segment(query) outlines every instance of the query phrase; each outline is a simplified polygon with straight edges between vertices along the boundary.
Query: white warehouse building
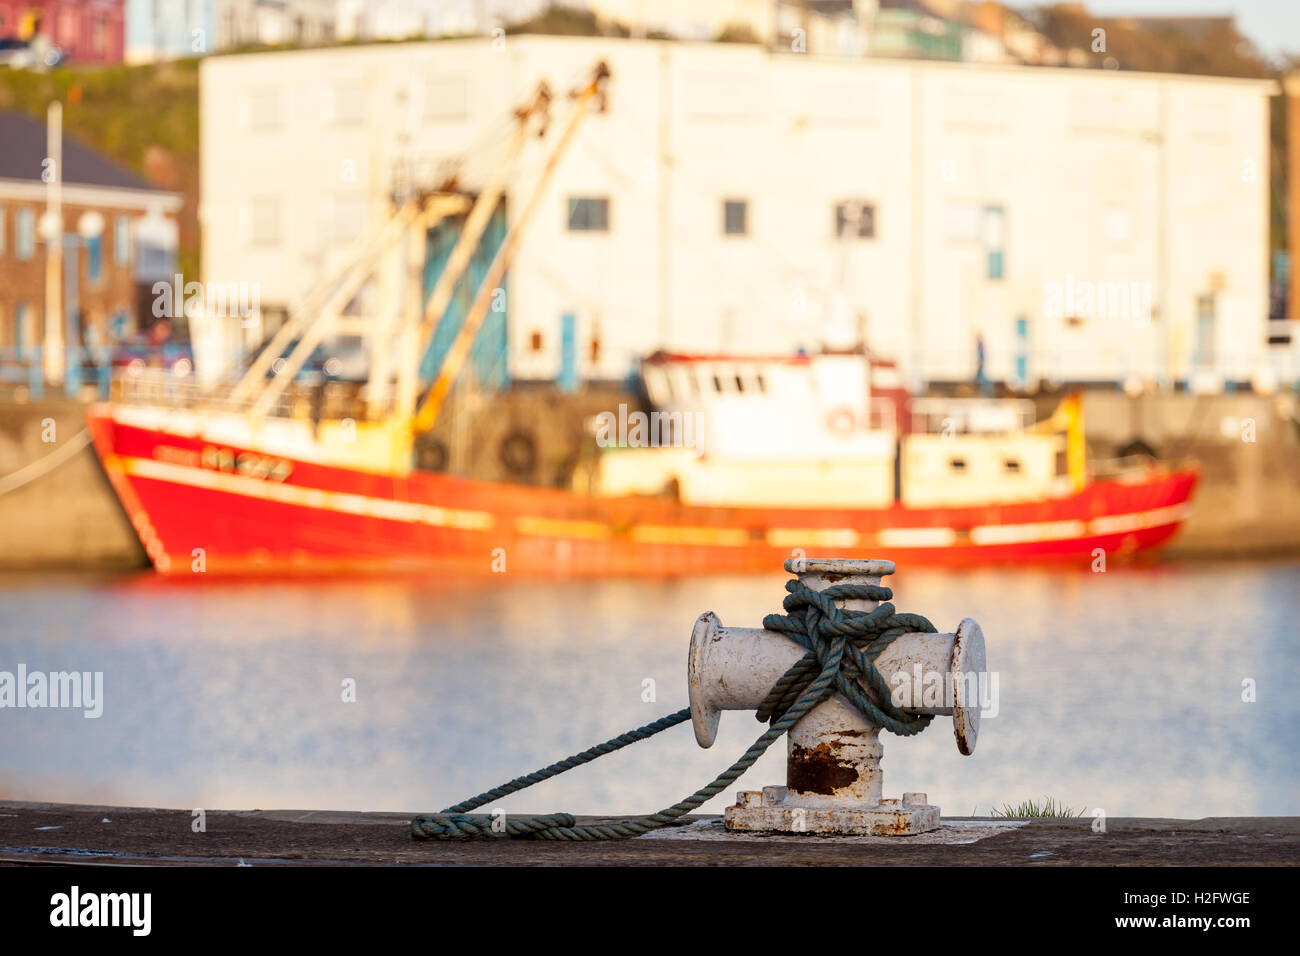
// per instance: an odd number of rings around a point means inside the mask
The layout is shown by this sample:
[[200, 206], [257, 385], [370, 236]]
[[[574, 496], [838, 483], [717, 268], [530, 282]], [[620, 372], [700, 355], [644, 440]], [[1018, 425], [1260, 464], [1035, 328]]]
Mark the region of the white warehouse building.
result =
[[[1271, 82], [1123, 72], [819, 57], [769, 51], [755, 45], [540, 36], [510, 36], [213, 57], [201, 66], [203, 273], [208, 282], [257, 281], [268, 315], [300, 299], [383, 217], [397, 167], [458, 164], [461, 188], [482, 187], [503, 148], [511, 111], [544, 79], [566, 93], [603, 59], [610, 67], [607, 109], [584, 120], [508, 272], [507, 360], [510, 379], [622, 379], [653, 351], [779, 355], [864, 340], [875, 354], [898, 361], [913, 384], [973, 379], [980, 342], [987, 378], [1012, 382], [1245, 381], [1267, 363], [1268, 117]], [[507, 182], [506, 220], [521, 212], [569, 106], [561, 98], [547, 139], [530, 142]]]

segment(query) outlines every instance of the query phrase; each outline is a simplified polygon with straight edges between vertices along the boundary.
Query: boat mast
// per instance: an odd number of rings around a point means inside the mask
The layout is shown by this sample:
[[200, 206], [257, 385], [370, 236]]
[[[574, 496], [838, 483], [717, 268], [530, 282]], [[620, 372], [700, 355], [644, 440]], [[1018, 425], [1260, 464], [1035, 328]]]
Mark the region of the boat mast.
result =
[[400, 374], [397, 417], [407, 422], [414, 416], [418, 387], [418, 368], [449, 305], [456, 285], [471, 261], [472, 256], [504, 192], [507, 176], [524, 144], [531, 120], [540, 116], [539, 136], [544, 135], [552, 96], [549, 86], [543, 81], [538, 86], [531, 100], [515, 111], [516, 125], [507, 149], [467, 217], [460, 235], [437, 281], [422, 315], [417, 315], [404, 331], [403, 365]]
[[451, 388], [467, 359], [476, 334], [487, 312], [496, 289], [500, 284], [530, 220], [538, 207], [562, 157], [575, 135], [581, 121], [595, 102], [603, 110], [605, 85], [610, 73], [606, 64], [602, 62], [595, 68], [592, 79], [574, 94], [576, 101], [573, 111], [537, 182], [536, 186], [519, 218], [510, 229], [495, 256], [460, 329], [443, 363], [437, 378], [430, 387], [412, 425], [414, 433], [427, 432], [436, 424], [440, 411]]
[[[240, 386], [251, 388], [262, 386], [249, 413], [253, 419], [264, 417], [287, 386], [294, 378], [312, 352], [334, 328], [343, 311], [378, 267], [412, 222], [425, 219], [420, 204], [413, 200], [405, 203], [380, 233], [379, 238], [351, 268], [341, 283], [337, 285], [317, 315], [303, 313], [302, 320], [287, 331], [284, 326], [249, 369], [233, 397], [240, 397]], [[261, 382], [267, 370], [280, 355], [280, 351], [300, 333], [296, 344], [269, 382]]]

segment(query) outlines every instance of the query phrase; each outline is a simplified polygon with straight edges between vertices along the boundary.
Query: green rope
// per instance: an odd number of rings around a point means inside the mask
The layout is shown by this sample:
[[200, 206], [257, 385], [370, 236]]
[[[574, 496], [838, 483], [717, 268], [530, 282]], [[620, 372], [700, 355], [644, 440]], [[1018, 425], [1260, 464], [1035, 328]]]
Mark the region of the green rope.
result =
[[[492, 817], [468, 815], [470, 811], [689, 720], [691, 711], [686, 708], [470, 798], [439, 813], [415, 817], [411, 832], [416, 839], [456, 839], [500, 837], [585, 841], [628, 838], [652, 831], [701, 806], [742, 776], [772, 744], [822, 701], [839, 691], [872, 722], [902, 736], [918, 733], [928, 725], [932, 717], [907, 714], [892, 705], [888, 685], [873, 662], [901, 634], [916, 631], [932, 633], [937, 629], [923, 616], [899, 613], [887, 602], [868, 612], [840, 609], [834, 601], [854, 599], [889, 602], [893, 591], [880, 585], [839, 584], [816, 592], [791, 579], [783, 605], [786, 613], [765, 616], [763, 627], [786, 634], [807, 651], [774, 685], [757, 711], [757, 717], [770, 725], [739, 759], [708, 784], [681, 801], [654, 814], [608, 824], [577, 826], [574, 817], [567, 813], [507, 818], [494, 829]], [[865, 694], [860, 682], [865, 682], [872, 695]]]

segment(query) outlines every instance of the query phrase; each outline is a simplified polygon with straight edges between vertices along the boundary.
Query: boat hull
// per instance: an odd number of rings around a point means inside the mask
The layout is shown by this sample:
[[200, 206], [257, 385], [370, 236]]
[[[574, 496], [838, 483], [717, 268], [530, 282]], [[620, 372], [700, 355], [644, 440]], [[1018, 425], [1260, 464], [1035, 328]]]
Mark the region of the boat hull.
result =
[[1154, 470], [1134, 478], [1094, 482], [1075, 494], [1050, 500], [971, 507], [824, 510], [687, 506], [667, 497], [596, 498], [571, 492], [417, 472], [396, 476], [265, 454], [257, 449], [213, 444], [200, 435], [123, 423], [108, 405], [92, 407], [87, 418], [99, 457], [155, 568], [161, 572], [233, 574], [296, 571], [462, 569], [572, 575], [648, 575], [771, 571], [792, 555], [887, 557], [907, 566], [1095, 560], [1101, 552], [1110, 558], [1155, 548], [1171, 539], [1185, 517], [1199, 475], [1195, 469]]

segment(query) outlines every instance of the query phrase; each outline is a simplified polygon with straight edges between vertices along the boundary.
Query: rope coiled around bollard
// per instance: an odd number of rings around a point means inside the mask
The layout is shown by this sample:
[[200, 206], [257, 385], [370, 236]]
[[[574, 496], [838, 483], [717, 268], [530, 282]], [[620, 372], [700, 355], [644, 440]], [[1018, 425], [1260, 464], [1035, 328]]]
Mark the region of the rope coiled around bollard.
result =
[[[608, 824], [577, 826], [573, 815], [562, 813], [524, 817], [506, 816], [498, 823], [491, 817], [469, 815], [472, 810], [690, 720], [688, 707], [470, 798], [439, 813], [415, 817], [411, 825], [414, 838], [440, 840], [488, 837], [588, 841], [629, 838], [657, 829], [704, 804], [742, 776], [770, 746], [816, 706], [839, 691], [872, 722], [899, 735], [912, 735], [924, 729], [933, 718], [908, 714], [892, 705], [888, 685], [873, 662], [901, 634], [916, 631], [934, 633], [937, 629], [921, 615], [898, 613], [891, 603], [892, 589], [877, 585], [839, 584], [817, 592], [792, 579], [783, 606], [787, 613], [766, 615], [763, 627], [786, 634], [807, 652], [775, 683], [755, 715], [770, 725], [739, 759], [709, 783], [681, 801], [654, 814]], [[879, 606], [869, 612], [840, 609], [835, 600], [881, 600]], [[864, 692], [859, 681], [864, 682], [872, 694]]]

